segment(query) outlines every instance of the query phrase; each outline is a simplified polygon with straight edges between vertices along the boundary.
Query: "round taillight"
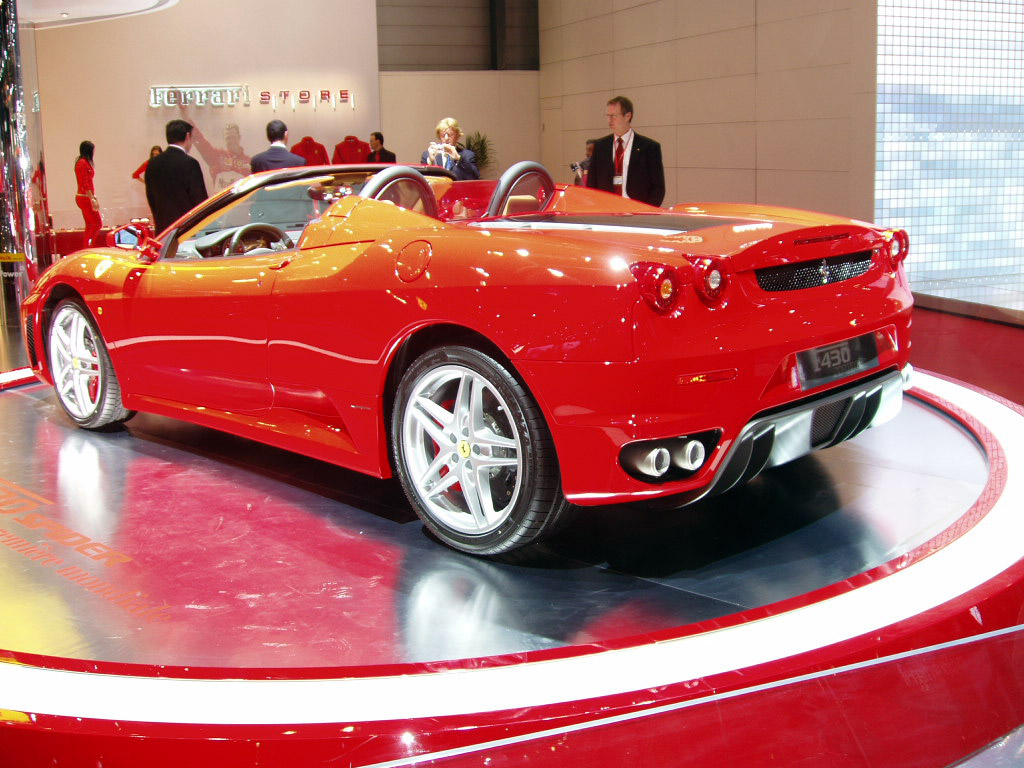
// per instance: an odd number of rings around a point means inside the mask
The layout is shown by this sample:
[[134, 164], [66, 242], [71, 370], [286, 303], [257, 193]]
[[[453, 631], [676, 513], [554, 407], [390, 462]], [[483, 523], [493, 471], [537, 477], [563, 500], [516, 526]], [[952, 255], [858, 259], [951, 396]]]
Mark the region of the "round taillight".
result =
[[723, 301], [723, 295], [728, 283], [727, 274], [723, 264], [718, 259], [708, 258], [701, 258], [695, 265], [695, 286], [699, 295], [706, 304], [717, 304]]
[[906, 259], [909, 247], [909, 234], [904, 230], [900, 229], [891, 232], [889, 240], [889, 256], [893, 269], [898, 268], [899, 264]]
[[630, 270], [636, 280], [642, 296], [651, 308], [660, 313], [669, 313], [678, 303], [680, 282], [678, 274], [674, 268], [667, 265], [647, 262], [639, 262], [631, 265]]
[[705, 280], [709, 293], [717, 293], [721, 288], [723, 280], [721, 272], [716, 269], [711, 269], [706, 273]]
[[676, 289], [674, 281], [669, 277], [663, 276], [659, 279], [658, 286], [658, 290], [659, 302], [663, 304], [669, 301], [673, 298]]

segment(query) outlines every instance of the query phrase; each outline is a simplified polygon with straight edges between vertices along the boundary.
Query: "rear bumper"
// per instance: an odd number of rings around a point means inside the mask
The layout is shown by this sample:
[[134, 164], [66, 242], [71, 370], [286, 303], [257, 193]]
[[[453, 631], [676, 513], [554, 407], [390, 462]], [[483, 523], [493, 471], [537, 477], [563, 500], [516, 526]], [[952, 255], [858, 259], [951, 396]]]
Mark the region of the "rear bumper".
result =
[[[852, 438], [864, 430], [890, 420], [899, 412], [910, 371], [909, 364], [901, 370], [891, 365], [869, 376], [793, 401], [764, 409], [748, 417], [714, 419], [707, 416], [711, 410], [724, 417], [723, 408], [706, 409], [706, 403], [729, 403], [729, 383], [700, 385], [723, 390], [706, 398], [677, 398], [675, 403], [690, 402], [697, 407], [695, 411], [654, 414], [638, 409], [609, 418], [612, 408], [555, 408], [549, 419], [561, 466], [564, 494], [570, 502], [583, 506], [655, 501], [658, 506], [680, 507], [713, 493], [721, 493], [756, 476], [759, 472]], [[708, 455], [698, 471], [669, 474], [664, 480], [644, 479], [627, 472], [622, 463], [623, 452], [642, 442], [667, 443], [715, 432], [718, 436], [706, 445]], [[588, 392], [618, 393], [621, 383], [633, 382], [633, 402], [641, 399], [635, 382], [644, 379], [628, 366], [604, 366], [605, 379], [591, 368], [589, 377], [569, 375], [568, 380], [589, 382]]]
[[901, 372], [894, 371], [809, 400], [792, 407], [755, 418], [746, 425], [728, 450], [711, 483], [703, 488], [683, 496], [682, 503], [690, 503], [702, 497], [724, 492], [751, 479], [766, 469], [786, 463], [820, 449], [829, 447], [853, 438], [865, 430], [893, 419], [901, 410], [903, 391], [910, 386], [911, 367], [909, 363]]

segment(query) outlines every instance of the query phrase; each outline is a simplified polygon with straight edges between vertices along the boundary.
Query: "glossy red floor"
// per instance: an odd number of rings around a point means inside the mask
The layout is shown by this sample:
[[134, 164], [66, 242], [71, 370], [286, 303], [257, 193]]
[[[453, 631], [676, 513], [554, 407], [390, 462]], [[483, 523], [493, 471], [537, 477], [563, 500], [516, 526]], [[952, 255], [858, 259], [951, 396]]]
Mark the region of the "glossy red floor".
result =
[[[0, 710], [3, 765], [414, 765], [757, 765], [792, 764], [837, 766], [949, 765], [982, 749], [1024, 722], [1024, 568], [1021, 564], [1024, 422], [1020, 409], [964, 386], [925, 375], [898, 420], [845, 445], [784, 467], [740, 491], [677, 513], [654, 515], [602, 509], [566, 531], [541, 562], [490, 564], [450, 552], [426, 537], [394, 486], [171, 420], [140, 416], [121, 432], [94, 434], [72, 429], [44, 386], [18, 386], [0, 393], [6, 443], [0, 453], [0, 611]], [[1002, 754], [1002, 744], [974, 758]]]
[[[1024, 346], [1024, 327], [1006, 322], [997, 322], [915, 307], [911, 362], [917, 367], [955, 378], [985, 389], [1019, 404], [1024, 403], [1024, 368], [1021, 363], [1021, 351]], [[1004, 312], [1006, 318], [1022, 316], [1020, 312], [1015, 315]]]

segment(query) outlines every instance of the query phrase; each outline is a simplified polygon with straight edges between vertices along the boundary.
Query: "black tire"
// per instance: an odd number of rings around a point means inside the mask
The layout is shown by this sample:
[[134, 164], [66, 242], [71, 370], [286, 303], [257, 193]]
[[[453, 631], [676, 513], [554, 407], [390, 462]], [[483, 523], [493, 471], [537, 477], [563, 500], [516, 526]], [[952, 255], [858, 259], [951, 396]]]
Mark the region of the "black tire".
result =
[[465, 346], [433, 349], [419, 357], [401, 378], [391, 421], [392, 455], [395, 469], [413, 509], [432, 533], [454, 549], [477, 555], [497, 555], [537, 542], [554, 532], [567, 518], [570, 507], [562, 494], [558, 464], [551, 437], [539, 408], [523, 386], [505, 366], [480, 351]]
[[135, 413], [124, 408], [121, 399], [121, 389], [102, 336], [91, 315], [78, 299], [65, 299], [59, 303], [52, 314], [47, 334], [47, 354], [58, 402], [75, 424], [87, 429], [99, 429], [130, 419]]

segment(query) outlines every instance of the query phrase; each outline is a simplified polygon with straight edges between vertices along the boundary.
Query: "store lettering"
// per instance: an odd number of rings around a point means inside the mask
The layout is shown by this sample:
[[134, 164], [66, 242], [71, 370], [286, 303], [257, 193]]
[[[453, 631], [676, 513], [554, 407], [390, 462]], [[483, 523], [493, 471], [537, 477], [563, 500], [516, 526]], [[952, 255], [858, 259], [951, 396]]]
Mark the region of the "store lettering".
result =
[[[317, 93], [315, 97], [312, 91], [308, 90], [301, 90], [294, 93], [297, 102], [301, 104], [308, 104], [314, 101], [314, 97], [321, 102], [331, 102], [334, 97], [334, 91], [326, 90], [322, 90]], [[271, 91], [261, 91], [259, 95], [259, 103], [265, 105], [273, 103], [275, 96]], [[294, 92], [287, 90], [282, 90], [277, 93], [277, 98], [282, 101], [288, 101], [292, 96]], [[349, 99], [349, 91], [344, 89], [337, 92], [337, 101], [346, 103]]]

